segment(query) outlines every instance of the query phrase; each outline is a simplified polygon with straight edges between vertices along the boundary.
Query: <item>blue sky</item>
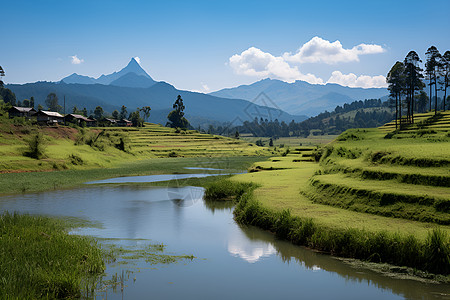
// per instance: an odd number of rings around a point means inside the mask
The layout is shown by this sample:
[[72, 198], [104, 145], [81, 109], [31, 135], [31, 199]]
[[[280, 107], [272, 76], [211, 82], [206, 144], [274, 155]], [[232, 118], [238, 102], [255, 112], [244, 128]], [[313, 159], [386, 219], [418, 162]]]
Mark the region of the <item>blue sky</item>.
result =
[[143, 68], [156, 80], [169, 82], [180, 89], [208, 91], [250, 83], [268, 77], [287, 81], [304, 80], [314, 83], [336, 82], [345, 85], [366, 87], [383, 85], [384, 77], [396, 60], [402, 60], [409, 50], [416, 50], [423, 60], [427, 48], [434, 44], [442, 53], [450, 49], [450, 0], [435, 0], [430, 8], [427, 1], [230, 1], [76, 1], [3, 1], [1, 7], [2, 27], [2, 42], [0, 46], [0, 63], [6, 71], [5, 83], [22, 83], [42, 80], [55, 81], [74, 73], [96, 77], [119, 70], [127, 64], [131, 57], [139, 57]]

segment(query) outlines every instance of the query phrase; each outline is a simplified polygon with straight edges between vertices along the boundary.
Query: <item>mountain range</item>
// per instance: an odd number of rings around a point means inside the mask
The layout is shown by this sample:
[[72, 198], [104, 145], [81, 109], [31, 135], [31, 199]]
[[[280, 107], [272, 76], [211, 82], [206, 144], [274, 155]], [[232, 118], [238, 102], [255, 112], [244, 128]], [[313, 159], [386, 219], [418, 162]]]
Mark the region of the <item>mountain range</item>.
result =
[[354, 88], [346, 87], [336, 84], [328, 84], [324, 85], [314, 84], [310, 84], [304, 81], [296, 81], [292, 83], [271, 79], [265, 79], [249, 85], [243, 85], [233, 88], [229, 88], [210, 93], [210, 94], [218, 97], [234, 99], [242, 99], [252, 101], [262, 93], [266, 95], [273, 107], [276, 107], [295, 115], [301, 115], [314, 116], [326, 110], [330, 111], [334, 110], [336, 106], [352, 102], [358, 100], [385, 98], [388, 94], [387, 88]]
[[68, 84], [95, 84], [112, 85], [128, 87], [135, 87], [146, 88], [150, 87], [156, 83], [147, 72], [144, 71], [134, 57], [133, 57], [126, 67], [119, 71], [108, 75], [102, 75], [97, 79], [92, 77], [80, 75], [74, 73], [62, 79], [61, 82]]
[[163, 124], [167, 122], [167, 115], [172, 109], [172, 105], [179, 94], [183, 98], [186, 109], [186, 116], [193, 126], [219, 125], [228, 122], [235, 126], [246, 120], [251, 120], [259, 118], [289, 122], [293, 120], [298, 122], [326, 110], [333, 110], [336, 106], [356, 100], [381, 97], [387, 95], [386, 89], [367, 89], [349, 88], [334, 84], [320, 85], [312, 85], [302, 81], [287, 83], [279, 80], [265, 79], [249, 85], [243, 85], [235, 88], [225, 89], [209, 94], [179, 90], [168, 83], [154, 81], [133, 57], [126, 67], [117, 72], [95, 78], [74, 73], [57, 82], [41, 82], [22, 84], [11, 84], [7, 85], [16, 95], [18, 100], [28, 99], [33, 96], [36, 104], [45, 105], [45, 99], [49, 93], [56, 93], [60, 100], [58, 104], [62, 105], [62, 98], [66, 99], [67, 113], [75, 106], [80, 110], [85, 107], [89, 110], [94, 110], [96, 106], [101, 106], [106, 112], [110, 113], [124, 105], [128, 108], [128, 112], [134, 111], [137, 107], [150, 106], [152, 109], [149, 121]]
[[67, 112], [71, 111], [74, 106], [81, 110], [84, 106], [89, 110], [94, 110], [96, 106], [101, 106], [106, 112], [110, 113], [116, 109], [120, 110], [122, 105], [126, 106], [129, 112], [134, 111], [137, 107], [150, 106], [152, 109], [149, 121], [166, 125], [168, 113], [172, 110], [172, 106], [179, 94], [184, 101], [185, 113], [187, 118], [194, 127], [201, 126], [205, 127], [210, 124], [218, 125], [228, 122], [234, 126], [255, 118], [274, 119], [288, 122], [292, 120], [299, 121], [306, 120], [306, 116], [291, 115], [279, 109], [266, 107], [240, 99], [227, 99], [201, 93], [179, 90], [165, 82], [156, 82], [142, 69], [135, 59], [131, 59], [130, 63], [120, 71], [107, 75], [103, 75], [96, 79], [91, 77], [74, 74], [64, 78], [58, 82], [41, 82], [22, 84], [11, 84], [6, 86], [16, 94], [18, 100], [28, 99], [33, 95], [36, 105], [40, 104], [45, 107], [45, 99], [49, 93], [55, 93], [59, 98], [59, 104], [63, 106], [63, 97], [65, 97]]

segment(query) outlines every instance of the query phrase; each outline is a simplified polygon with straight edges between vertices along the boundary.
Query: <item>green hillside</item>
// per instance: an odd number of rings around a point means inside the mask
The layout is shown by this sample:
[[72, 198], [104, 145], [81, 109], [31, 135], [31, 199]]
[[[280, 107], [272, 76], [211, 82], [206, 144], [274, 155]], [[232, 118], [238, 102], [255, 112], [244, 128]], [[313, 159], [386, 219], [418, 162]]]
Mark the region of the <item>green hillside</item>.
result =
[[[16, 125], [12, 121], [0, 123], [0, 172], [4, 173], [28, 171], [45, 171], [69, 169], [82, 169], [112, 167], [123, 162], [147, 159], [176, 157], [235, 156], [267, 155], [269, 153], [266, 148], [256, 146], [239, 140], [199, 133], [191, 130], [181, 131], [153, 124], [147, 124], [142, 128], [97, 128], [87, 129], [66, 127], [62, 126], [55, 128], [37, 126], [25, 124]], [[40, 132], [45, 155], [40, 160], [24, 155], [29, 149], [28, 141], [32, 140]]]
[[349, 130], [337, 138], [336, 141], [324, 148], [320, 159], [321, 169], [319, 173], [312, 177], [310, 188], [304, 193], [316, 203], [326, 204], [356, 211], [399, 218], [450, 225], [450, 113], [446, 112], [435, 116], [429, 113], [417, 115], [415, 123], [399, 131], [395, 131], [395, 123], [389, 123], [377, 129], [361, 129]]

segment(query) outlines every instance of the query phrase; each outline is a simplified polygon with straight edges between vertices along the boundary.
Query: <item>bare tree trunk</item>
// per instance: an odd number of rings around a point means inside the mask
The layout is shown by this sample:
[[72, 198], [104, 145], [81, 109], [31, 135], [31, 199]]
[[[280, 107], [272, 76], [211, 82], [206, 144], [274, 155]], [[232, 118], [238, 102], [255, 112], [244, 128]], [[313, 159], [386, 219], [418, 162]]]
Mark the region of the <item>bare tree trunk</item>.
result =
[[411, 102], [412, 94], [411, 90], [410, 90], [407, 102], [407, 122], [410, 123], [411, 123]]
[[396, 109], [395, 114], [395, 119], [396, 131], [398, 128], [398, 100], [399, 96], [400, 95], [396, 94], [396, 98], [395, 111]]
[[414, 124], [414, 103], [415, 99], [414, 90], [411, 96], [411, 123]]
[[446, 73], [444, 81], [444, 92], [443, 107], [443, 111], [447, 110], [446, 109], [446, 97], [447, 93], [448, 81], [448, 76]]
[[437, 113], [437, 75], [435, 78], [435, 83], [434, 81], [435, 87], [435, 116]]
[[399, 127], [401, 131], [402, 128], [402, 106], [401, 93], [399, 96]]
[[431, 75], [429, 81], [430, 93], [429, 98], [430, 100], [429, 105], [429, 109], [431, 113], [432, 107], [432, 86]]

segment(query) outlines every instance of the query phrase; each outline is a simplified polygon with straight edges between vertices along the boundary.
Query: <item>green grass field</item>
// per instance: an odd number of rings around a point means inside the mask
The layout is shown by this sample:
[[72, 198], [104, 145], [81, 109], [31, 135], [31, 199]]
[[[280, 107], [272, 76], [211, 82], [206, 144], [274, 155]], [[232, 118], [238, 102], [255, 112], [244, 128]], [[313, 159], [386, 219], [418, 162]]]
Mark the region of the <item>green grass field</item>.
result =
[[[363, 229], [374, 232], [386, 231], [391, 233], [412, 234], [422, 240], [426, 238], [430, 229], [438, 227], [450, 234], [450, 167], [450, 138], [448, 133], [450, 128], [450, 113], [446, 112], [437, 117], [430, 113], [417, 115], [416, 124], [394, 133], [395, 124], [390, 123], [380, 128], [348, 130], [331, 143], [320, 150], [321, 160], [320, 164], [306, 161], [311, 159], [311, 149], [299, 147], [284, 157], [273, 157], [268, 161], [256, 163], [252, 168], [255, 172], [235, 176], [232, 180], [256, 183], [260, 185], [254, 192], [255, 197], [265, 207], [277, 210], [290, 209], [293, 216], [310, 217], [319, 224], [330, 227], [343, 229], [352, 228]], [[430, 128], [434, 128], [432, 133], [420, 134]], [[446, 127], [436, 127], [437, 124], [446, 124]]]
[[[25, 124], [14, 124], [14, 120], [2, 119], [0, 125], [0, 173], [7, 173], [29, 171], [51, 171], [55, 170], [104, 168], [115, 167], [122, 163], [145, 159], [185, 157], [260, 156], [266, 156], [273, 153], [266, 148], [257, 146], [241, 140], [199, 133], [192, 130], [182, 131], [148, 123], [142, 128], [120, 128], [116, 127], [83, 129], [60, 126], [56, 128], [34, 126]], [[39, 132], [43, 136], [41, 144], [45, 152], [41, 159], [30, 158], [25, 155], [29, 147], [27, 141], [31, 140]]]

